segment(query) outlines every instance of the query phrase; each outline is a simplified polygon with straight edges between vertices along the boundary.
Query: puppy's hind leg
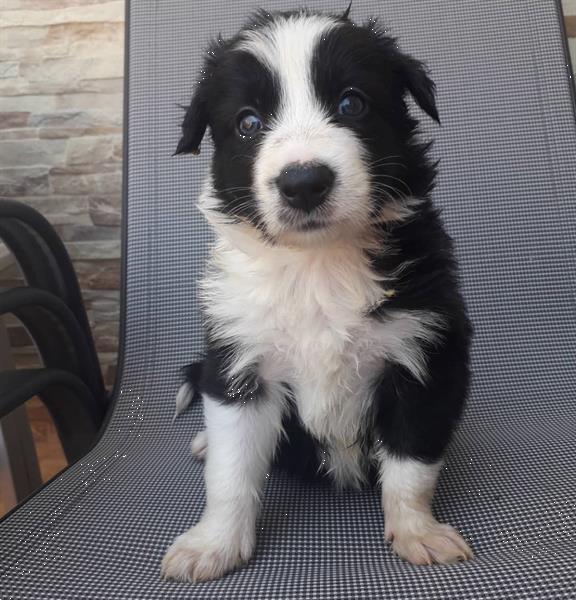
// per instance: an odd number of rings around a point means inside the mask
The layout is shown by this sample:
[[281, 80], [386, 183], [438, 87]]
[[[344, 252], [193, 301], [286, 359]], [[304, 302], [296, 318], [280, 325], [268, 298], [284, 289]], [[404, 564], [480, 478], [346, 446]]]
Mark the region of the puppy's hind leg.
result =
[[206, 455], [208, 444], [208, 435], [206, 429], [198, 433], [193, 439], [191, 443], [191, 451], [194, 456], [200, 460], [204, 460]]

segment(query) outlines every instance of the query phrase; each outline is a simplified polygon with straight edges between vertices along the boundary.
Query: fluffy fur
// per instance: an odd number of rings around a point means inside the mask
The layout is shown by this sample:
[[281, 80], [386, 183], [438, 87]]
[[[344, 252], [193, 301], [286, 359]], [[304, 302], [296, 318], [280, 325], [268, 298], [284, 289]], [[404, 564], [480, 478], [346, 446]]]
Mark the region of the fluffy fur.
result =
[[[471, 557], [469, 547], [453, 529], [436, 521], [429, 509], [442, 457], [460, 416], [467, 391], [470, 329], [458, 287], [452, 244], [430, 199], [435, 172], [405, 101], [409, 93], [431, 118], [438, 120], [432, 82], [423, 64], [408, 56], [372, 22], [360, 27], [341, 17], [302, 11], [276, 14], [258, 13], [233, 39], [216, 42], [209, 51], [202, 77], [186, 115], [177, 153], [197, 153], [207, 127], [216, 146], [211, 170], [199, 203], [218, 236], [201, 288], [208, 348], [204, 362], [187, 368], [187, 381], [178, 394], [177, 407], [182, 411], [195, 395], [203, 395], [207, 429], [193, 441], [193, 451], [206, 461], [207, 508], [201, 522], [176, 540], [163, 559], [163, 574], [178, 579], [199, 580], [217, 578], [248, 560], [254, 549], [258, 501], [275, 452], [278, 464], [327, 479], [340, 487], [364, 485], [375, 471], [382, 489], [387, 535], [399, 555], [413, 563], [448, 562]], [[312, 171], [318, 165], [334, 174], [331, 187], [307, 187], [323, 197], [314, 210], [302, 210], [287, 200], [281, 177], [294, 166]]]

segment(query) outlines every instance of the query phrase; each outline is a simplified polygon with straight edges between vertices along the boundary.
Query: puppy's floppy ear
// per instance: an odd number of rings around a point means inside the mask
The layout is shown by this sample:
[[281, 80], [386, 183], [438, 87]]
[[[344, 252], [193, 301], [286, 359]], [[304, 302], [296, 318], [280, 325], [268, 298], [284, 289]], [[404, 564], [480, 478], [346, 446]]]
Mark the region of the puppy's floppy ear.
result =
[[377, 42], [387, 58], [403, 89], [411, 94], [422, 110], [438, 123], [440, 122], [435, 99], [436, 86], [430, 77], [428, 70], [425, 64], [400, 51], [396, 39], [388, 34], [387, 30], [378, 26], [376, 19], [370, 19], [366, 26], [372, 34], [376, 36]]
[[206, 104], [202, 88], [202, 83], [200, 85], [187, 109], [182, 125], [182, 135], [174, 155], [189, 153], [196, 155], [200, 153], [200, 145], [208, 125], [208, 117]]
[[440, 123], [436, 105], [435, 94], [436, 87], [430, 76], [427, 68], [424, 63], [404, 54], [400, 54], [398, 59], [397, 68], [402, 81], [408, 91], [413, 97], [422, 110], [438, 123]]

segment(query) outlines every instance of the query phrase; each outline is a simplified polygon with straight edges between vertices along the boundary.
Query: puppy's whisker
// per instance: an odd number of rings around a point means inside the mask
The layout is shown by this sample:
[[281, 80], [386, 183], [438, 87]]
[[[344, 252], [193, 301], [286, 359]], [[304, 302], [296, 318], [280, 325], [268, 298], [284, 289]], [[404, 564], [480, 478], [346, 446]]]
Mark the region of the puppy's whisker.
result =
[[236, 216], [243, 216], [242, 213], [247, 209], [255, 207], [252, 202], [248, 202], [244, 201], [229, 208], [228, 214]]
[[392, 193], [401, 195], [405, 199], [409, 198], [407, 195], [396, 187], [392, 185], [382, 182], [384, 181], [375, 180], [372, 185], [374, 189], [387, 189]]
[[406, 165], [402, 162], [394, 162], [393, 159], [399, 158], [403, 158], [397, 155], [392, 155], [394, 156], [381, 157], [383, 158], [376, 159], [368, 163], [369, 165], [370, 166], [382, 164], [388, 164], [405, 166]]
[[402, 168], [407, 169], [406, 165], [405, 165], [401, 163], [391, 162], [386, 162], [388, 163], [383, 163], [374, 165], [370, 165], [368, 166], [368, 170], [376, 175], [380, 175], [379, 174], [375, 169], [384, 167], [393, 166], [397, 166]]
[[239, 186], [237, 187], [233, 187], [223, 188], [218, 190], [219, 193], [229, 193], [237, 191], [242, 192], [248, 192], [252, 191], [251, 188], [243, 186]]
[[391, 179], [400, 182], [405, 191], [404, 193], [395, 186], [391, 184], [388, 184], [383, 181], [384, 177], [374, 177], [372, 183], [372, 187], [375, 188], [378, 186], [391, 190], [395, 193], [402, 194], [404, 197], [413, 196], [412, 190], [410, 188], [404, 181], [395, 177], [391, 178], [386, 177], [386, 179]]
[[390, 179], [398, 182], [406, 189], [409, 195], [413, 195], [411, 188], [410, 188], [406, 182], [401, 179], [400, 178], [385, 174], [381, 176], [387, 178], [385, 179]]
[[387, 195], [391, 199], [396, 199], [395, 196], [398, 195], [403, 199], [407, 199], [407, 196], [394, 187], [381, 183], [373, 184], [373, 190]]

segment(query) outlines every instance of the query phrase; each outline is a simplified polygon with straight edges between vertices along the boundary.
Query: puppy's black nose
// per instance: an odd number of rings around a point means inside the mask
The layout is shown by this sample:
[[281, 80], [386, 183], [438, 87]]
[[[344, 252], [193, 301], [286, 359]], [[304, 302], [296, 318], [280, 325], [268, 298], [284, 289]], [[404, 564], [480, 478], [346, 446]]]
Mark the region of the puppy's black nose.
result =
[[277, 179], [277, 184], [282, 197], [291, 207], [305, 211], [310, 212], [320, 205], [326, 198], [333, 186], [335, 178], [334, 172], [327, 165], [317, 164], [292, 164], [285, 168]]

